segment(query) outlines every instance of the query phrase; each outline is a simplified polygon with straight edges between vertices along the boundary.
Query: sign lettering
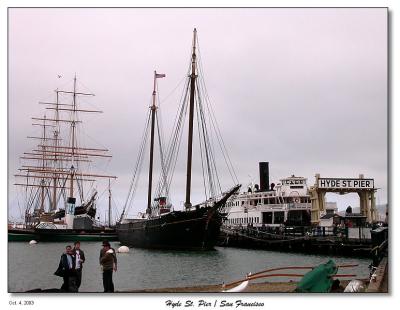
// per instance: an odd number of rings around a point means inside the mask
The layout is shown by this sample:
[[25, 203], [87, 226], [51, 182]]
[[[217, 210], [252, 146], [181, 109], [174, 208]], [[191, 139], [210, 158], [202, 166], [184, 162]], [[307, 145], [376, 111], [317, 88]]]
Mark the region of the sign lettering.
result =
[[299, 185], [304, 183], [303, 180], [295, 180], [291, 179], [293, 180], [283, 180], [283, 182], [281, 183], [288, 185]]
[[347, 179], [325, 178], [319, 178], [318, 181], [318, 186], [319, 188], [328, 189], [373, 189], [374, 187], [374, 179]]

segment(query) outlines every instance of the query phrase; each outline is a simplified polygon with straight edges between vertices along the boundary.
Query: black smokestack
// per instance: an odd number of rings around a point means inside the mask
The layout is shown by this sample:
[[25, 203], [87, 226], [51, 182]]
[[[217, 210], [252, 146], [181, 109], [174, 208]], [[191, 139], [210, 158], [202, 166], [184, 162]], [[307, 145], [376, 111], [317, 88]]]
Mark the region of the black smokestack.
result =
[[269, 191], [269, 162], [259, 162], [259, 166], [260, 184], [260, 191]]

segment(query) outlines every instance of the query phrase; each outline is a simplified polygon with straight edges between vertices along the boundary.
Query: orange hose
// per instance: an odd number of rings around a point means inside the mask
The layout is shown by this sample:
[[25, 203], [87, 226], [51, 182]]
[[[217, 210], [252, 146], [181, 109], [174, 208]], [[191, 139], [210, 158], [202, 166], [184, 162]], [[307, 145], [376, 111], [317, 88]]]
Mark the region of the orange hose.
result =
[[[290, 266], [288, 267], [282, 267], [270, 269], [267, 269], [253, 274], [253, 276], [256, 275], [263, 273], [280, 270], [289, 269], [293, 270], [294, 269], [312, 269], [316, 267], [314, 266]], [[341, 268], [349, 268], [358, 266], [358, 264], [346, 264], [344, 265], [339, 265], [336, 267]]]
[[[310, 266], [289, 266], [287, 267], [282, 267], [270, 269], [266, 269], [266, 270], [255, 273], [244, 279], [238, 280], [237, 281], [226, 284], [224, 285], [226, 286], [230, 286], [243, 282], [247, 280], [251, 280], [260, 278], [276, 276], [286, 276], [301, 277], [305, 275], [303, 274], [277, 274], [259, 275], [268, 272], [281, 270], [290, 269], [288, 270], [308, 269], [312, 269], [316, 267]], [[339, 265], [336, 267], [341, 268], [346, 268], [355, 267], [359, 265], [357, 264], [346, 264], [342, 265]], [[332, 277], [356, 277], [356, 275], [350, 274], [345, 274], [341, 275], [335, 275]]]

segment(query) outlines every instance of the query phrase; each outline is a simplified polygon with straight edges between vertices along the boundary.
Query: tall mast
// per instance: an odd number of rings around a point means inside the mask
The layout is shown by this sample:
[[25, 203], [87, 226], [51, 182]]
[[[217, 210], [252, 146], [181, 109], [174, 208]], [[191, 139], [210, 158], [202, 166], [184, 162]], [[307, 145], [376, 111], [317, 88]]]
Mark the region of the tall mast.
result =
[[111, 227], [111, 190], [110, 183], [110, 179], [109, 177], [108, 188], [109, 194], [108, 201], [109, 205], [108, 208], [108, 226]]
[[[45, 181], [43, 177], [41, 180], [41, 200], [40, 211], [43, 212], [44, 212], [44, 208], [45, 192]], [[46, 115], [44, 115], [43, 120], [43, 145], [42, 149], [44, 150], [45, 149], [46, 133], [46, 125], [47, 127], [46, 120]], [[42, 160], [42, 169], [45, 169], [45, 156], [43, 153]]]
[[73, 97], [72, 120], [71, 125], [72, 129], [71, 154], [72, 154], [71, 159], [71, 163], [70, 184], [70, 193], [69, 197], [73, 197], [74, 192], [73, 181], [75, 169], [74, 166], [75, 146], [75, 127], [76, 97], [76, 74], [74, 77]]
[[192, 158], [192, 153], [193, 131], [194, 104], [195, 91], [196, 71], [196, 40], [197, 32], [195, 27], [193, 34], [193, 42], [192, 59], [190, 81], [190, 95], [189, 118], [189, 126], [188, 141], [187, 164], [187, 170], [186, 191], [185, 208], [187, 209], [192, 206], [190, 197], [191, 191], [191, 180]]
[[151, 131], [150, 152], [149, 168], [148, 185], [148, 197], [146, 213], [150, 215], [151, 213], [151, 204], [152, 182], [153, 164], [154, 142], [154, 137], [155, 119], [156, 107], [155, 103], [156, 97], [156, 81], [157, 75], [156, 71], [154, 71], [154, 75], [153, 90], [152, 96], [151, 117]]
[[[56, 111], [55, 116], [56, 122], [56, 126], [53, 133], [54, 137], [54, 141], [53, 139], [54, 145], [54, 152], [56, 151], [58, 147], [59, 127], [58, 121], [59, 117], [59, 110], [58, 112], [59, 104], [59, 97], [58, 88], [56, 91]], [[57, 208], [57, 182], [58, 177], [57, 173], [54, 173], [53, 178], [53, 199], [51, 207], [51, 210], [56, 210]], [[57, 167], [57, 155], [58, 154], [54, 153], [54, 169], [58, 168]]]

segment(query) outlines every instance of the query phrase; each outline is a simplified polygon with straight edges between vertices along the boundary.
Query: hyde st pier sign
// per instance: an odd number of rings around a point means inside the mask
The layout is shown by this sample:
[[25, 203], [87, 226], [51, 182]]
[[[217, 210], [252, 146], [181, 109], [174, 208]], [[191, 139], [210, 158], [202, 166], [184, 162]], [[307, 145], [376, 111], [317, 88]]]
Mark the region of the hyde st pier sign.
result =
[[317, 178], [317, 185], [319, 189], [336, 190], [370, 190], [374, 189], [374, 179], [352, 178]]
[[316, 180], [315, 185], [310, 187], [309, 191], [311, 202], [311, 221], [313, 225], [319, 225], [320, 219], [320, 212], [325, 210], [325, 197], [326, 193], [332, 192], [341, 194], [356, 193], [358, 194], [360, 202], [360, 214], [367, 217], [367, 222], [371, 223], [376, 220], [375, 192], [378, 191], [374, 184], [374, 179], [370, 178], [364, 178], [364, 174], [360, 174], [358, 178], [321, 178], [320, 174], [316, 174]]

